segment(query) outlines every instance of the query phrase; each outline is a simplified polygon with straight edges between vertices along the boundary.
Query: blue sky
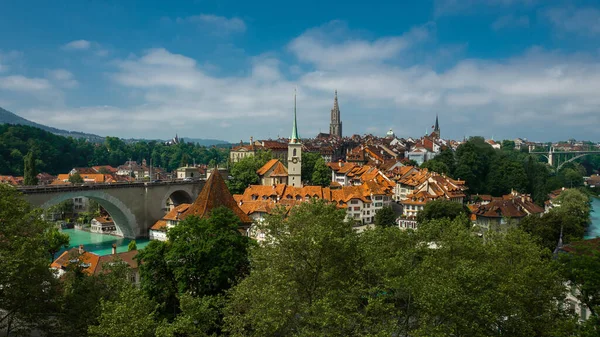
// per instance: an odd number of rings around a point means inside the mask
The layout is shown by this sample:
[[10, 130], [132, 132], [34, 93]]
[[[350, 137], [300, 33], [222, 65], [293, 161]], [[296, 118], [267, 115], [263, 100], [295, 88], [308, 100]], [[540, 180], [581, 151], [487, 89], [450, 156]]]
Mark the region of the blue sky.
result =
[[496, 139], [524, 137], [534, 140], [585, 139], [600, 141], [600, 6], [597, 1], [487, 0], [377, 1], [304, 1], [300, 2], [211, 0], [183, 1], [125, 1], [117, 0], [53, 1], [3, 0], [0, 9], [0, 106], [31, 120], [60, 128], [128, 138], [169, 138], [175, 135], [197, 138], [214, 138], [232, 141], [290, 136], [294, 91], [297, 87], [299, 131], [303, 137], [312, 137], [320, 131], [328, 132], [334, 90], [338, 90], [344, 134], [384, 134], [391, 127], [399, 137], [418, 136], [430, 131], [437, 113], [444, 138], [460, 139], [477, 134]]

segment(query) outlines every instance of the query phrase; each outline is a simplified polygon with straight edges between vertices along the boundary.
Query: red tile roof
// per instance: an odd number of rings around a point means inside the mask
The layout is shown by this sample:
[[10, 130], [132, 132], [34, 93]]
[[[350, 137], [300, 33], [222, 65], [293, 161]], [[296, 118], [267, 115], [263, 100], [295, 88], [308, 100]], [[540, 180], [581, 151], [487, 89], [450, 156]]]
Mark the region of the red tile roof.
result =
[[205, 217], [209, 217], [212, 210], [218, 207], [223, 206], [228, 208], [234, 212], [240, 219], [243, 224], [248, 225], [254, 221], [240, 209], [227, 187], [225, 182], [220, 174], [211, 174], [204, 187], [198, 197], [182, 216], [184, 218], [191, 215], [195, 215], [203, 218]]

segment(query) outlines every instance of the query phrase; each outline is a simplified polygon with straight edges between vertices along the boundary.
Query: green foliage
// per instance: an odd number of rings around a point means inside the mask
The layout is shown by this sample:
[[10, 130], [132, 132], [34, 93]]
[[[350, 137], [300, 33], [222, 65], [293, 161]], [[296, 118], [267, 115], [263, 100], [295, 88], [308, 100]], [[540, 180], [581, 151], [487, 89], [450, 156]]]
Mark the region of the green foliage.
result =
[[220, 335], [220, 328], [222, 324], [222, 308], [224, 304], [224, 298], [220, 296], [213, 296], [195, 297], [185, 293], [180, 295], [181, 312], [172, 323], [163, 322], [158, 328], [156, 332], [156, 336], [161, 337], [196, 336], [200, 337], [209, 336], [216, 336]]
[[541, 246], [553, 251], [557, 245], [562, 228], [563, 234], [563, 242], [566, 243], [582, 239], [585, 233], [586, 228], [590, 221], [590, 201], [588, 196], [581, 192], [575, 189], [569, 189], [562, 192], [555, 202], [561, 205], [554, 208], [547, 213], [541, 216], [533, 215], [528, 216], [521, 221], [520, 225], [523, 230], [529, 233], [538, 240]]
[[36, 168], [35, 159], [31, 150], [25, 157], [24, 160], [24, 185], [37, 185], [38, 181], [37, 176], [37, 172]]
[[[574, 294], [577, 298], [587, 309], [592, 315], [590, 323], [600, 323], [600, 252], [597, 247], [583, 241], [573, 245], [574, 252], [567, 254], [562, 254], [559, 258], [561, 271], [570, 284], [575, 290]], [[590, 332], [594, 332], [597, 334], [588, 334], [591, 336], [597, 336], [600, 325], [595, 325], [595, 329], [591, 324], [583, 327]]]
[[161, 303], [160, 316], [173, 319], [178, 312], [179, 308], [179, 303], [177, 297], [177, 282], [173, 273], [172, 263], [168, 263], [167, 256], [171, 243], [153, 240], [142, 250], [136, 256], [139, 268], [141, 289], [153, 300], [157, 303]]
[[331, 170], [326, 164], [323, 158], [318, 158], [315, 163], [312, 175], [311, 185], [316, 185], [324, 187], [328, 187], [331, 183]]
[[424, 209], [418, 213], [417, 217], [417, 221], [420, 225], [430, 220], [447, 218], [452, 220], [458, 217], [468, 217], [470, 214], [464, 205], [460, 203], [447, 200], [443, 199], [439, 199], [426, 203]]
[[486, 182], [492, 160], [496, 152], [482, 137], [471, 137], [468, 141], [460, 145], [457, 149], [456, 153], [457, 167], [454, 173], [455, 178], [459, 178], [465, 180], [471, 194], [487, 194]]
[[463, 218], [429, 220], [425, 228], [418, 231], [402, 231], [395, 228], [377, 228], [357, 235], [345, 220], [345, 213], [319, 200], [297, 206], [287, 218], [284, 209], [267, 219], [268, 226], [259, 226], [266, 232], [267, 242], [251, 251], [251, 274], [232, 290], [231, 299], [226, 308], [225, 329], [233, 336], [450, 336], [553, 336], [558, 331], [572, 333], [574, 325], [572, 317], [561, 311], [558, 299], [565, 295], [562, 280], [544, 253], [526, 233], [514, 228], [502, 233], [492, 233], [484, 241], [465, 228]]
[[361, 334], [356, 325], [363, 320], [363, 312], [360, 308], [365, 293], [358, 291], [363, 285], [358, 283], [360, 271], [359, 263], [358, 236], [344, 219], [346, 212], [322, 201], [313, 200], [302, 204], [292, 210], [288, 218], [284, 209], [266, 219], [267, 225], [258, 227], [266, 233], [267, 243], [252, 250], [251, 257], [252, 269], [250, 275], [232, 290], [230, 303], [226, 309], [228, 314], [225, 318], [226, 329], [234, 336], [292, 336], [296, 335], [341, 336]]
[[99, 165], [110, 165], [115, 167], [130, 159], [140, 163], [144, 159], [152, 159], [153, 167], [161, 167], [169, 171], [176, 169], [187, 157], [187, 162], [195, 162], [199, 164], [207, 164], [212, 160], [219, 164], [227, 161], [229, 156], [228, 149], [213, 147], [206, 147], [189, 143], [182, 143], [174, 145], [166, 145], [158, 141], [143, 141], [132, 143], [128, 143], [116, 137], [106, 137], [104, 144], [94, 144], [82, 139], [76, 139], [58, 136], [40, 129], [28, 126], [2, 124], [0, 128], [0, 174], [19, 176], [24, 172], [24, 153], [34, 152], [35, 157], [43, 159], [35, 161], [37, 171], [55, 174], [68, 172], [74, 167], [85, 167]]
[[391, 206], [384, 206], [375, 213], [374, 222], [377, 227], [392, 227], [397, 226], [396, 221], [397, 217]]
[[69, 235], [61, 232], [55, 227], [52, 227], [45, 233], [46, 237], [46, 244], [48, 248], [48, 252], [51, 257], [51, 261], [55, 261], [55, 256], [58, 251], [69, 246], [70, 239]]
[[503, 140], [501, 144], [502, 151], [503, 150], [508, 151], [512, 151], [514, 150], [516, 145], [514, 141], [508, 140]]
[[436, 172], [442, 174], [446, 174], [450, 171], [447, 165], [440, 161], [434, 159], [426, 161], [419, 167], [422, 169], [428, 169], [429, 171]]
[[239, 218], [227, 208], [219, 207], [212, 211], [210, 218], [202, 219], [195, 216], [188, 217], [169, 230], [167, 235], [171, 245], [166, 257], [171, 266], [180, 293], [189, 292], [195, 296], [214, 295], [221, 293], [235, 284], [236, 279], [246, 274], [248, 270], [247, 252], [250, 244], [248, 237], [242, 236], [238, 230]]
[[75, 184], [80, 184], [84, 183], [84, 180], [78, 172], [74, 172], [76, 173], [71, 174], [68, 179], [70, 183]]
[[41, 220], [40, 211], [32, 209], [29, 203], [25, 201], [17, 190], [5, 184], [0, 184], [0, 255], [2, 259], [2, 267], [0, 273], [0, 331], [8, 330], [7, 335], [23, 333], [35, 328], [42, 328], [47, 324], [51, 323], [51, 317], [39, 314], [55, 310], [55, 295], [54, 288], [57, 284], [56, 279], [49, 268], [48, 247], [46, 240], [46, 233], [51, 228], [50, 224]]
[[320, 153], [316, 152], [302, 152], [301, 173], [301, 180], [304, 182], [311, 182], [313, 178], [313, 173], [315, 169], [315, 164], [321, 157]]
[[104, 337], [154, 337], [157, 324], [155, 318], [155, 314], [157, 307], [156, 303], [146, 297], [144, 293], [133, 285], [129, 285], [119, 292], [118, 298], [114, 300], [101, 300], [101, 313], [98, 325], [91, 325], [88, 329], [89, 336]]
[[235, 163], [231, 169], [230, 173], [232, 177], [227, 183], [229, 189], [232, 194], [242, 194], [249, 185], [255, 185], [260, 183], [260, 178], [256, 172], [259, 169], [271, 159], [271, 155], [270, 151], [266, 152], [262, 151], [257, 151], [256, 155], [246, 157]]

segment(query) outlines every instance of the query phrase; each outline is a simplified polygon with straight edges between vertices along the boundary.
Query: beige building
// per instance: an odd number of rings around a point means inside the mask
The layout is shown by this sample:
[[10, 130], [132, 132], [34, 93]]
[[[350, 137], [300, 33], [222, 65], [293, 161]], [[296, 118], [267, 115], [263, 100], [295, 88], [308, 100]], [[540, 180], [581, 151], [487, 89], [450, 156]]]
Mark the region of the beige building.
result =
[[260, 178], [261, 185], [266, 185], [270, 186], [280, 184], [288, 184], [288, 172], [286, 167], [277, 159], [272, 159], [260, 168], [257, 172]]

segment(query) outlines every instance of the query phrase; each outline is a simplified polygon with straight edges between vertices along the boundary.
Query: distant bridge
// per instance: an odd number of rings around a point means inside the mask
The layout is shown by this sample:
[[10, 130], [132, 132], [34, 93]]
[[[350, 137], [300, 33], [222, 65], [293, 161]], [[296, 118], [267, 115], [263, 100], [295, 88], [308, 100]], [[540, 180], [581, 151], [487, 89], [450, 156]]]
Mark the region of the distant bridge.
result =
[[548, 165], [554, 167], [557, 172], [566, 164], [587, 155], [594, 154], [600, 154], [600, 150], [576, 151], [555, 151], [554, 147], [550, 147], [548, 152], [542, 151], [534, 151], [530, 148], [529, 153], [533, 154], [537, 154], [541, 155], [547, 159]]
[[195, 181], [137, 182], [131, 183], [97, 184], [91, 184], [56, 186], [43, 186], [21, 187], [17, 188], [24, 194], [26, 200], [36, 207], [46, 209], [69, 199], [77, 197], [86, 197], [96, 201], [109, 213], [115, 224], [127, 238], [146, 237], [151, 226], [165, 215], [169, 199], [176, 205], [183, 203], [191, 203], [197, 198], [205, 183], [204, 179]]

